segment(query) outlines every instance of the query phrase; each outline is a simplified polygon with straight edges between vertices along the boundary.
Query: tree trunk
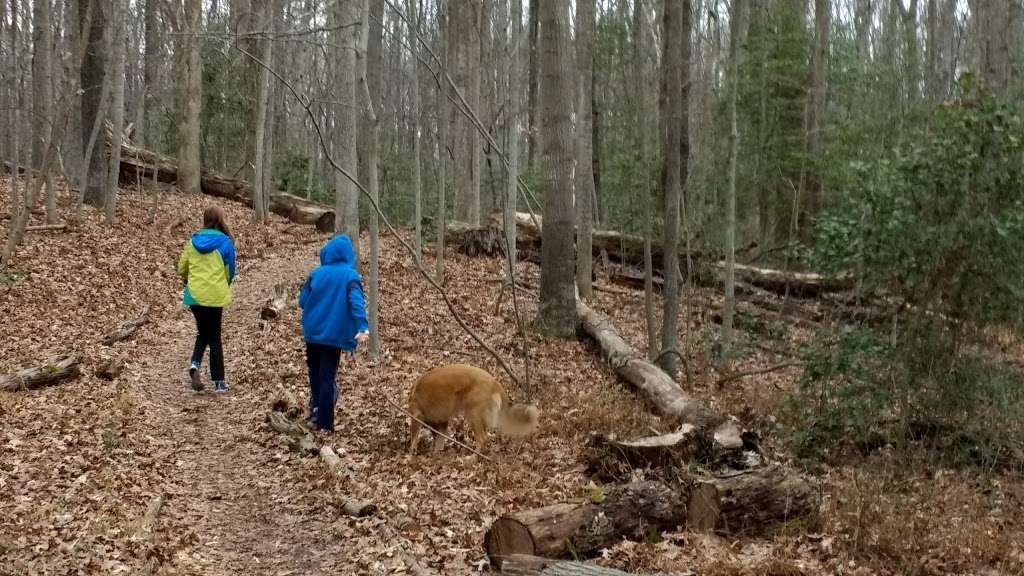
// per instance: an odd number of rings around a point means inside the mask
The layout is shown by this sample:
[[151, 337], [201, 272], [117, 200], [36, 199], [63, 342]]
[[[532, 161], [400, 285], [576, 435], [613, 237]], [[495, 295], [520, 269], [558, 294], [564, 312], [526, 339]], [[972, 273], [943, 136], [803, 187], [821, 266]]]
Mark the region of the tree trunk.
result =
[[[268, 208], [269, 191], [266, 186], [268, 181], [266, 174], [268, 170], [266, 149], [269, 118], [268, 114], [271, 77], [269, 67], [272, 61], [272, 39], [268, 37], [260, 40], [260, 59], [265, 65], [259, 67], [258, 90], [256, 109], [255, 134], [255, 166], [254, 189], [252, 200], [256, 220], [260, 223], [266, 223]], [[270, 21], [273, 11], [273, 0], [262, 0], [262, 7], [260, 20], [263, 24], [265, 30], [269, 29]]]
[[522, 0], [514, 0], [511, 9], [511, 25], [509, 43], [511, 55], [508, 73], [508, 102], [509, 110], [508, 117], [507, 154], [509, 163], [504, 213], [504, 231], [507, 263], [506, 278], [510, 285], [515, 281], [514, 276], [517, 259], [516, 221], [518, 190], [520, 147], [521, 84], [519, 43], [522, 36]]
[[[678, 334], [678, 313], [680, 300], [679, 251], [680, 205], [682, 197], [682, 164], [684, 160], [681, 156], [682, 132], [681, 127], [686, 111], [682, 101], [683, 87], [683, 65], [680, 58], [664, 57], [662, 64], [661, 99], [662, 119], [667, 126], [662, 132], [663, 138], [662, 154], [664, 159], [662, 184], [664, 188], [664, 264], [665, 284], [661, 347], [662, 352], [673, 350], [681, 353]], [[662, 43], [663, 53], [667, 55], [678, 55], [682, 53], [681, 43], [689, 37], [684, 35], [684, 4], [689, 0], [668, 0], [664, 3]], [[668, 353], [661, 356], [660, 366], [673, 379], [678, 371], [678, 358], [676, 354]]]
[[409, 35], [411, 78], [411, 113], [413, 124], [413, 176], [414, 212], [414, 245], [418, 263], [422, 260], [423, 247], [422, 226], [421, 137], [420, 85], [419, 80], [419, 45], [418, 40], [420, 32], [420, 0], [407, 0]]
[[202, 63], [200, 57], [200, 32], [203, 4], [202, 0], [184, 0], [184, 13], [185, 25], [183, 29], [184, 36], [181, 43], [183, 53], [180, 60], [180, 75], [181, 111], [178, 144], [178, 188], [185, 193], [197, 194], [201, 192], [200, 119], [202, 100]]
[[[33, 87], [33, 114], [32, 167], [37, 170], [41, 170], [51, 126], [56, 120], [53, 113], [52, 67], [53, 49], [54, 41], [50, 0], [34, 0], [33, 49], [32, 67]], [[46, 208], [47, 224], [57, 224], [56, 198], [55, 188], [48, 174], [42, 174], [47, 181]]]
[[[98, 115], [102, 120], [103, 112], [103, 87], [105, 82], [107, 67], [105, 32], [111, 9], [108, 3], [98, 0], [79, 0], [79, 17], [80, 33], [87, 38], [85, 59], [80, 72], [82, 147], [86, 150], [96, 124]], [[103, 206], [105, 201], [104, 189], [106, 169], [107, 165], [102, 154], [93, 147], [91, 154], [83, 158], [83, 173], [87, 173], [86, 184], [81, 192], [84, 203], [98, 208]], [[92, 16], [88, 28], [84, 30], [86, 13], [91, 11]], [[91, 4], [91, 10], [85, 4]]]
[[116, 220], [116, 207], [120, 164], [121, 146], [124, 129], [125, 73], [125, 65], [127, 45], [127, 18], [128, 8], [123, 0], [115, 0], [113, 4], [112, 49], [113, 65], [111, 82], [112, 88], [111, 114], [113, 129], [113, 142], [109, 150], [109, 163], [104, 186], [106, 193], [105, 214], [107, 224], [113, 224]]
[[577, 259], [576, 280], [581, 298], [588, 299], [592, 294], [592, 258], [593, 202], [595, 191], [593, 167], [593, 107], [593, 80], [594, 76], [593, 47], [596, 22], [594, 0], [576, 0], [577, 15], [576, 19], [577, 31], [576, 37], [578, 86], [577, 95], [578, 107], [576, 111], [577, 124], [576, 141], [576, 185], [575, 196], [577, 212]]
[[[334, 134], [334, 150], [337, 164], [352, 176], [357, 176], [357, 111], [360, 103], [356, 96], [356, 88], [358, 81], [355, 58], [360, 33], [359, 26], [359, 5], [354, 2], [336, 2], [331, 11], [337, 29], [334, 33], [335, 54], [332, 58], [338, 66], [334, 82], [335, 99], [339, 102], [335, 107]], [[355, 249], [357, 262], [359, 257], [359, 190], [342, 172], [335, 171], [336, 217], [335, 231], [349, 236]]]
[[496, 520], [486, 532], [484, 546], [492, 565], [501, 568], [505, 559], [517, 554], [555, 558], [568, 556], [591, 557], [625, 538], [643, 542], [651, 529], [660, 531], [677, 527], [685, 522], [686, 504], [683, 496], [665, 485], [657, 482], [636, 482], [614, 487], [597, 503], [589, 501], [559, 504], [504, 515]]
[[531, 171], [536, 168], [537, 135], [538, 131], [537, 125], [540, 60], [538, 50], [538, 43], [540, 28], [540, 0], [529, 0], [529, 43], [528, 52], [529, 56], [528, 69], [528, 130], [527, 135], [528, 139], [527, 146], [528, 151], [527, 164], [527, 169]]
[[[828, 89], [829, 38], [831, 18], [830, 0], [814, 0], [815, 12], [814, 22], [815, 32], [811, 60], [811, 66], [806, 139], [809, 154], [812, 159], [819, 159], [823, 152], [824, 144], [824, 131]], [[811, 218], [815, 218], [823, 208], [823, 193], [821, 179], [812, 169], [812, 174], [805, 186], [807, 195], [806, 209]]]
[[739, 87], [738, 66], [743, 0], [733, 0], [730, 13], [729, 98], [729, 120], [730, 124], [728, 162], [728, 184], [726, 208], [725, 241], [726, 247], [725, 296], [721, 337], [720, 357], [724, 362], [728, 362], [731, 353], [735, 296], [736, 206], [736, 187], [738, 144], [739, 137], [737, 123], [737, 98]]
[[[357, 53], [357, 65], [360, 75], [360, 85], [364, 106], [364, 125], [368, 130], [364, 151], [366, 162], [365, 167], [367, 172], [365, 180], [373, 206], [379, 206], [378, 181], [378, 138], [379, 122], [374, 96], [371, 91], [368, 69], [370, 52], [361, 48]], [[368, 310], [369, 338], [368, 347], [371, 358], [376, 361], [380, 359], [380, 343], [378, 322], [379, 300], [379, 221], [376, 209], [371, 209], [369, 216], [370, 269], [368, 276]], [[363, 14], [369, 16], [363, 19], [363, 35], [374, 34], [371, 19], [371, 2], [380, 3], [380, 0], [364, 0]], [[380, 58], [379, 37], [376, 57]], [[378, 25], [376, 33], [378, 37], [382, 30]], [[381, 89], [377, 72], [377, 90]], [[370, 37], [367, 44], [372, 46], [373, 41]]]
[[[480, 76], [481, 36], [484, 5], [482, 0], [464, 0], [449, 15], [446, 44], [449, 51], [450, 74], [455, 85], [462, 93], [471, 111], [478, 112], [480, 107], [481, 80]], [[455, 219], [473, 226], [480, 226], [480, 211], [481, 155], [480, 136], [472, 122], [458, 110], [454, 110], [451, 115], [450, 133], [453, 140], [453, 175], [456, 192], [455, 209]]]
[[[447, 172], [448, 158], [447, 117], [448, 113], [447, 84], [442, 81], [437, 93], [438, 169], [438, 200], [435, 220], [437, 237], [435, 250], [436, 280], [439, 284], [444, 284], [445, 272], [445, 239], [447, 227]], [[441, 53], [441, 78], [447, 73], [447, 50], [442, 46]], [[441, 18], [445, 19], [444, 10], [447, 5], [444, 0], [440, 0], [442, 14]], [[443, 21], [438, 24], [443, 28], [445, 25]], [[442, 41], [445, 41], [442, 33]]]
[[162, 151], [163, 133], [160, 118], [160, 101], [159, 97], [160, 83], [160, 68], [162, 64], [164, 54], [161, 24], [158, 15], [158, 0], [145, 0], [144, 19], [145, 34], [143, 115], [144, 119], [144, 125], [139, 127], [141, 131], [141, 137], [136, 139], [146, 147], [158, 152]]
[[552, 0], [541, 3], [541, 65], [544, 85], [541, 93], [543, 133], [542, 138], [543, 149], [544, 217], [547, 224], [543, 229], [540, 301], [538, 318], [546, 331], [553, 335], [568, 337], [574, 335], [576, 323], [574, 226], [571, 127], [571, 99], [565, 96], [571, 91], [569, 68], [568, 25], [569, 17], [567, 0]]
[[[374, 116], [380, 116], [382, 109], [381, 102], [383, 51], [382, 47], [384, 0], [360, 0], [362, 19], [361, 45], [357, 57], [357, 73], [361, 84], [364, 76], [369, 90], [370, 103], [374, 110]], [[365, 189], [369, 189], [371, 172], [380, 168], [369, 164], [372, 128], [370, 115], [365, 110], [363, 87], [357, 87], [357, 98], [361, 112], [358, 119], [357, 155], [359, 180]]]

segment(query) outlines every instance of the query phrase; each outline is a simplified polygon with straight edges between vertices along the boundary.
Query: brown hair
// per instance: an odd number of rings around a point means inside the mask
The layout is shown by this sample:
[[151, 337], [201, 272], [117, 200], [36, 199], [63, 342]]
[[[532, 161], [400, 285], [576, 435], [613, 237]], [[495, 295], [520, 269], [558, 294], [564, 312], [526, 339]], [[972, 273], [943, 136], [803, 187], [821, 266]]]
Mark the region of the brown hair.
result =
[[212, 206], [205, 209], [203, 215], [203, 228], [219, 230], [230, 238], [232, 235], [223, 210], [217, 206]]

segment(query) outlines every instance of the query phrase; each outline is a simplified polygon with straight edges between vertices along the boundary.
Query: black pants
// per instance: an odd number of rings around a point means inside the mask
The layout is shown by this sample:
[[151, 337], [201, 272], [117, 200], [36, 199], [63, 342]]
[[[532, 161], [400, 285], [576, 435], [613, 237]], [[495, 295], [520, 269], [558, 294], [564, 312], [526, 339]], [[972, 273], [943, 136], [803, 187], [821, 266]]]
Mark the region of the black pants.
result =
[[224, 381], [224, 364], [222, 343], [221, 339], [222, 307], [206, 307], [194, 305], [191, 310], [196, 319], [197, 335], [192, 356], [193, 363], [200, 366], [206, 347], [210, 348], [210, 371], [212, 382]]
[[310, 406], [314, 421], [321, 429], [333, 431], [334, 427], [334, 413], [337, 397], [336, 376], [341, 354], [341, 349], [335, 347], [316, 344], [306, 342], [306, 356], [309, 373], [311, 400]]

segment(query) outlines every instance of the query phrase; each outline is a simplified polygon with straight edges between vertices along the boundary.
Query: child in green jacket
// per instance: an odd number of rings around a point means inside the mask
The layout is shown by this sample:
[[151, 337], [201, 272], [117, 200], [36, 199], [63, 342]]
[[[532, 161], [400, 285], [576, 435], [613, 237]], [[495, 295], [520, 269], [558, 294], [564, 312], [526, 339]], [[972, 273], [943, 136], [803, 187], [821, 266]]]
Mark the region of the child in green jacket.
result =
[[223, 310], [230, 302], [231, 297], [230, 286], [235, 276], [235, 250], [223, 210], [216, 206], [205, 209], [203, 216], [203, 228], [193, 235], [179, 258], [177, 269], [179, 275], [186, 284], [182, 301], [194, 315], [197, 327], [197, 335], [188, 373], [193, 390], [200, 391], [203, 387], [200, 375], [200, 369], [205, 349], [210, 348], [210, 375], [217, 393], [227, 392], [228, 387], [225, 380], [221, 328]]

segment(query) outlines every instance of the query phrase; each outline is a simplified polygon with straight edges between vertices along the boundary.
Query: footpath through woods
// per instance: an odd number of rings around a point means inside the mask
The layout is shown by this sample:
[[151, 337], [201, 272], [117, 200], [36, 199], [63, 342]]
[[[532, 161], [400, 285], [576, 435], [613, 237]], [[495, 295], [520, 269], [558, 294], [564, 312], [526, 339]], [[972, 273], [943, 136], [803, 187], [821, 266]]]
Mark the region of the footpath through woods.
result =
[[[408, 420], [385, 400], [402, 404], [417, 375], [445, 362], [471, 362], [499, 374], [499, 369], [462, 331], [393, 241], [382, 245], [381, 322], [385, 357], [375, 365], [364, 355], [341, 370], [337, 433], [327, 440], [353, 474], [349, 482], [328, 475], [318, 458], [299, 455], [265, 421], [280, 388], [304, 404], [307, 386], [299, 311], [293, 302], [277, 320], [261, 323], [258, 310], [281, 281], [294, 296], [327, 237], [275, 217], [266, 229], [251, 224], [251, 211], [233, 204], [203, 197], [166, 197], [173, 207], [151, 219], [150, 198], [125, 193], [119, 203], [119, 223], [111, 229], [93, 212], [58, 235], [30, 237], [0, 287], [0, 312], [6, 320], [0, 346], [0, 373], [7, 373], [70, 349], [84, 358], [81, 377], [49, 388], [0, 394], [0, 518], [0, 574], [54, 573], [257, 574], [397, 573], [407, 569], [402, 556], [412, 556], [439, 574], [471, 574], [484, 558], [483, 533], [501, 513], [585, 496], [587, 480], [577, 457], [589, 431], [612, 422], [620, 433], [640, 432], [654, 421], [629, 391], [620, 389], [602, 361], [580, 342], [557, 342], [536, 351], [534, 372], [539, 404], [561, 416], [526, 443], [496, 442], [493, 467], [464, 451], [449, 446], [438, 458], [405, 455]], [[185, 372], [194, 336], [193, 318], [180, 305], [181, 283], [173, 272], [177, 257], [206, 204], [223, 205], [235, 230], [240, 270], [223, 328], [229, 394], [193, 393], [186, 385]], [[518, 336], [507, 297], [495, 315], [501, 261], [470, 260], [451, 254], [448, 290], [462, 316], [505, 356], [511, 358]], [[100, 337], [149, 306], [151, 320], [126, 340], [104, 347]], [[372, 501], [381, 513], [357, 520], [340, 513], [342, 494]], [[126, 370], [112, 383], [95, 376], [96, 367], [112, 355], [126, 357]], [[521, 267], [527, 282], [537, 283], [535, 267]]]

